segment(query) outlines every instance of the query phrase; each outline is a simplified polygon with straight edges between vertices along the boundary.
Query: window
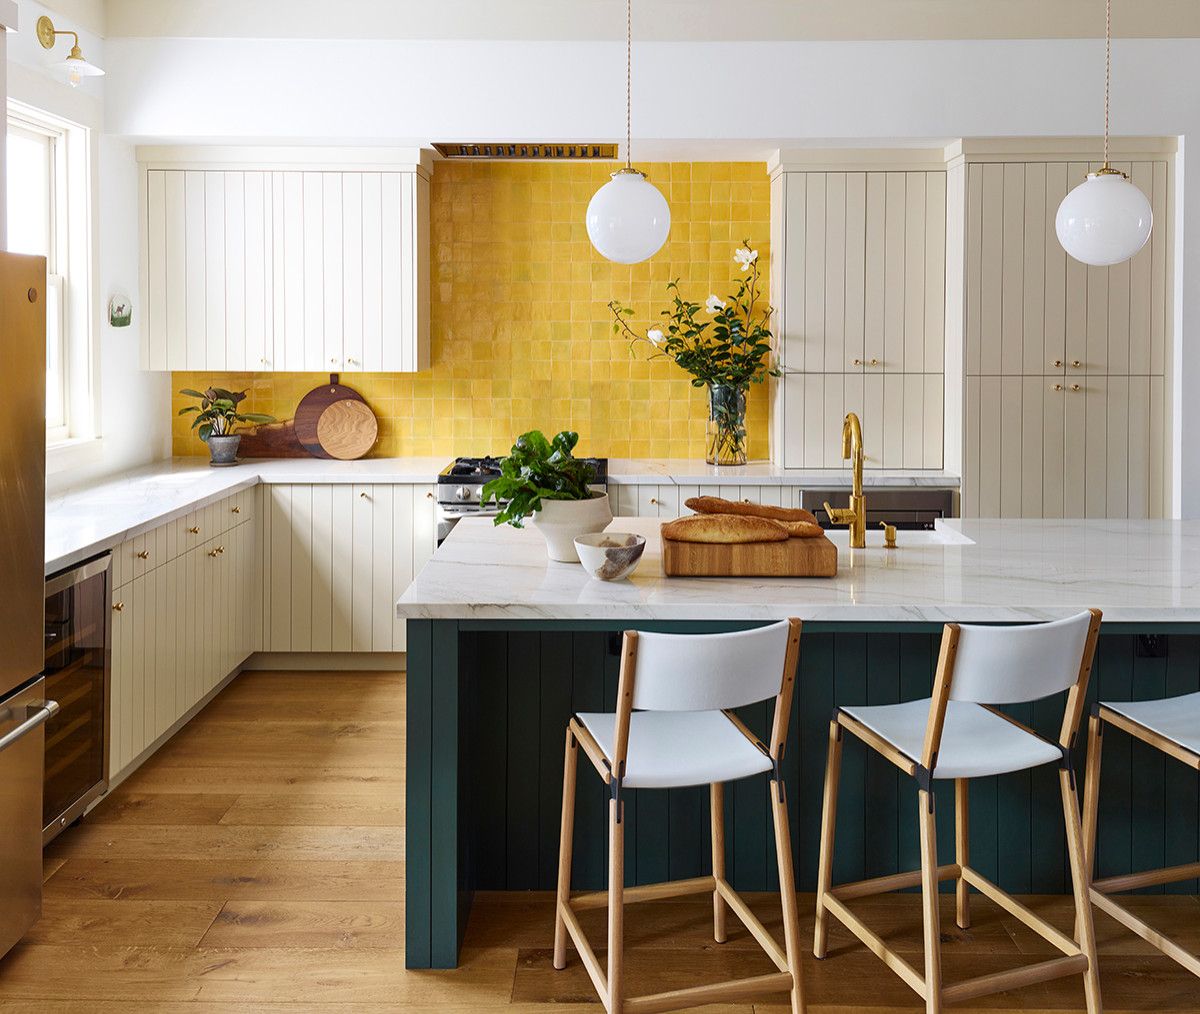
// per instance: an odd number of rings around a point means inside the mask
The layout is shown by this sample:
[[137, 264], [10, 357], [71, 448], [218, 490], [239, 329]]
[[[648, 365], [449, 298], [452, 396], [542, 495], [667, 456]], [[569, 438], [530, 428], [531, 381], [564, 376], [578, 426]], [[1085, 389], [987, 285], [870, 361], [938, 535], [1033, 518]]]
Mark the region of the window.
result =
[[53, 441], [69, 437], [68, 342], [64, 296], [67, 288], [66, 181], [67, 132], [59, 126], [10, 110], [7, 129], [7, 177], [8, 247], [12, 252], [41, 255], [47, 258], [48, 276], [46, 288], [47, 332], [47, 438]]

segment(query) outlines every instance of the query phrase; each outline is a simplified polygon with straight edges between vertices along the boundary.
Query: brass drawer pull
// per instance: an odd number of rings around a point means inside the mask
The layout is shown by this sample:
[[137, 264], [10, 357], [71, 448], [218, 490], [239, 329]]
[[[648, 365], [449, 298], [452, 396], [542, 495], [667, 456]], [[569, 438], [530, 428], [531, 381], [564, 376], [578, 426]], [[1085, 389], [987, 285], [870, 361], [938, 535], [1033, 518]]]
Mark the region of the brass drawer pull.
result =
[[144, 560], [148, 560], [150, 555], [148, 551], [143, 550], [138, 552], [135, 554], [138, 559]]
[[209, 556], [214, 558], [224, 553], [224, 546], [218, 546], [208, 552]]
[[112, 607], [113, 611], [119, 612], [123, 611], [124, 607], [124, 603], [119, 601], [114, 603]]
[[434, 495], [433, 491], [428, 491], [425, 495], [426, 499], [433, 499]]
[[1074, 392], [1077, 392], [1081, 390], [1081, 385], [1077, 384], [1072, 384], [1070, 389]]
[[1079, 368], [1083, 365], [1080, 360], [1073, 360], [1071, 364], [1072, 368]]
[[366, 500], [371, 499], [366, 491], [360, 491], [360, 498]]
[[876, 357], [869, 360], [864, 360], [856, 357], [851, 363], [855, 366], [875, 366], [879, 365], [879, 361]]
[[197, 526], [192, 526], [187, 529], [188, 532], [192, 534], [199, 534], [201, 529]]
[[1061, 368], [1063, 365], [1063, 361], [1058, 359], [1053, 360], [1051, 364], [1053, 368]]
[[234, 514], [241, 514], [241, 507], [236, 505], [231, 508], [231, 512]]
[[651, 497], [649, 500], [649, 504], [657, 505], [661, 502], [657, 498]]
[[1055, 391], [1061, 391], [1064, 389], [1062, 384], [1054, 384], [1051, 389]]

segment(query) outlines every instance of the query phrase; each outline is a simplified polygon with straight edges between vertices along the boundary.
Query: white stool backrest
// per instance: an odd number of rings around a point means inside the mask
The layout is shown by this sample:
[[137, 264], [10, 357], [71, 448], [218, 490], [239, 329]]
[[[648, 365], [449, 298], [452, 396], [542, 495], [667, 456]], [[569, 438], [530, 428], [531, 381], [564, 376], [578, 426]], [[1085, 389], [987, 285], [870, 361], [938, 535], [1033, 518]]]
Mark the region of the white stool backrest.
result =
[[786, 620], [757, 629], [728, 633], [691, 635], [639, 632], [632, 706], [636, 710], [659, 711], [701, 711], [733, 708], [774, 697], [780, 692], [789, 635], [789, 624]]
[[984, 704], [1007, 704], [1037, 700], [1068, 689], [1079, 680], [1092, 614], [1086, 611], [1065, 619], [1044, 623], [1010, 626], [960, 625], [949, 699]]

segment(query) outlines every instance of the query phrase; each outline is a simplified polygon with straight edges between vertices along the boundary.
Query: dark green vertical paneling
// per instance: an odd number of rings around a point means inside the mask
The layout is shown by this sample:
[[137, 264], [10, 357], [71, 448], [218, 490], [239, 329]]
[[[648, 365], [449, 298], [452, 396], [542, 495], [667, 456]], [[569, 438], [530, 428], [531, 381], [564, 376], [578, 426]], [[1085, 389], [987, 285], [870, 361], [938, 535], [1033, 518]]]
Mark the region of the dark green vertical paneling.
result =
[[569, 631], [551, 631], [540, 638], [539, 747], [539, 820], [536, 846], [538, 854], [538, 883], [556, 882], [561, 809], [563, 757], [566, 727], [572, 711], [574, 667], [574, 651], [573, 634]]
[[[931, 696], [940, 635], [913, 634], [898, 636], [899, 669], [897, 694], [894, 700], [901, 702]], [[917, 795], [915, 783], [897, 770], [896, 774], [897, 810], [896, 846], [898, 870], [909, 870], [918, 868], [920, 864], [918, 825]]]
[[[606, 789], [586, 756], [580, 751], [578, 762], [573, 869], [573, 885], [595, 889], [604, 885], [606, 878]], [[605, 695], [605, 673], [608, 635], [578, 631], [573, 633], [573, 668], [572, 713], [604, 711], [612, 706]]]
[[[998, 813], [1004, 814], [997, 827], [997, 865], [999, 882], [1012, 886], [1014, 890], [1025, 893], [1031, 890], [1031, 849], [1033, 842], [1031, 831], [1031, 771], [1021, 771], [1006, 775], [996, 781], [996, 802]], [[1027, 704], [1007, 705], [1003, 710], [1021, 723], [1028, 725], [1032, 720], [1031, 706]], [[1060, 700], [1060, 717], [1062, 705]]]
[[478, 883], [492, 886], [507, 885], [507, 815], [508, 710], [507, 633], [482, 631], [475, 634], [477, 647], [477, 665], [473, 693], [478, 705], [475, 760], [472, 772], [476, 787], [477, 834], [476, 839], [476, 871]]
[[[1171, 814], [1166, 813], [1165, 780], [1167, 763], [1173, 763], [1163, 753], [1137, 739], [1131, 741], [1131, 866], [1135, 871], [1166, 866], [1166, 823], [1171, 820]], [[1135, 700], [1161, 699], [1166, 694], [1166, 658], [1140, 658], [1136, 656], [1136, 637], [1129, 637], [1134, 673], [1132, 695]], [[1147, 893], [1164, 894], [1162, 886], [1147, 889]]]
[[[1132, 859], [1132, 752], [1130, 738], [1110, 730], [1105, 734], [1097, 845], [1096, 875], [1102, 877], [1130, 871]], [[1098, 695], [1101, 700], [1125, 701], [1133, 699], [1133, 636], [1118, 635], [1104, 642], [1102, 651], [1098, 652]]]
[[406, 936], [405, 963], [408, 968], [428, 968], [431, 963], [431, 791], [433, 714], [432, 687], [433, 681], [432, 622], [410, 619], [407, 625], [406, 729]]
[[[1179, 762], [1167, 757], [1164, 769], [1164, 791], [1167, 804], [1165, 818], [1165, 864], [1170, 866], [1193, 862], [1200, 856], [1197, 815], [1200, 811], [1200, 776]], [[1200, 637], [1167, 636], [1168, 654], [1165, 679], [1165, 694], [1173, 696], [1196, 692], [1200, 687]], [[1168, 893], [1196, 894], [1198, 887], [1196, 879], [1167, 886]]]
[[[1039, 893], [1066, 893], [1069, 886], [1065, 831], [1057, 769], [1045, 768], [1031, 773], [1031, 793], [1029, 803], [1029, 843], [1031, 889]], [[1057, 740], [1060, 734], [1065, 704], [1065, 695], [1059, 694], [1034, 703], [1030, 707], [1030, 725], [1046, 738]], [[1082, 798], [1082, 773], [1076, 781]], [[1081, 732], [1081, 740], [1086, 731], [1085, 727]]]
[[[838, 882], [863, 877], [868, 805], [863, 788], [866, 778], [867, 748], [853, 737], [847, 737], [843, 745], [841, 779], [842, 791], [839, 797], [833, 879]], [[830, 715], [834, 706], [863, 705], [868, 704], [867, 635], [856, 633], [837, 633], [835, 637], [835, 666], [833, 696], [821, 709]], [[883, 832], [883, 828], [872, 820], [869, 832], [873, 835]], [[872, 810], [877, 800], [871, 800]]]
[[[733, 796], [735, 821], [727, 827], [728, 873], [739, 881], [761, 884], [766, 890], [768, 859], [768, 836], [765, 831], [770, 825], [770, 810], [766, 777], [755, 777], [734, 782], [726, 787], [726, 793]], [[738, 714], [756, 736], [765, 742], [769, 734], [766, 703], [761, 703], [738, 709]], [[774, 865], [774, 854], [771, 850], [770, 864]]]
[[[466, 912], [462, 896], [464, 868], [459, 859], [459, 811], [460, 793], [459, 770], [459, 701], [460, 679], [458, 626], [454, 621], [436, 621], [431, 626], [432, 717], [430, 799], [430, 964], [433, 968], [448, 968], [457, 966], [461, 924]], [[470, 820], [470, 813], [462, 815], [464, 820]]]
[[[879, 829], [879, 833], [867, 833], [864, 844], [864, 869], [868, 877], [898, 870], [899, 771], [893, 764], [874, 751], [865, 751], [864, 812]], [[867, 704], [893, 703], [899, 700], [900, 634], [880, 634], [866, 638]]]
[[800, 675], [795, 692], [795, 723], [799, 733], [798, 745], [800, 781], [796, 796], [798, 803], [790, 815], [793, 834], [799, 844], [796, 853], [796, 879], [801, 885], [814, 881], [819, 855], [820, 816], [834, 696], [835, 646], [833, 633], [801, 634]]
[[515, 890], [530, 889], [539, 884], [538, 873], [539, 852], [537, 840], [540, 807], [539, 778], [542, 735], [554, 737], [554, 730], [541, 727], [540, 691], [541, 661], [540, 638], [516, 633], [508, 635], [507, 673], [508, 677], [507, 714], [508, 729], [506, 775], [506, 888]]

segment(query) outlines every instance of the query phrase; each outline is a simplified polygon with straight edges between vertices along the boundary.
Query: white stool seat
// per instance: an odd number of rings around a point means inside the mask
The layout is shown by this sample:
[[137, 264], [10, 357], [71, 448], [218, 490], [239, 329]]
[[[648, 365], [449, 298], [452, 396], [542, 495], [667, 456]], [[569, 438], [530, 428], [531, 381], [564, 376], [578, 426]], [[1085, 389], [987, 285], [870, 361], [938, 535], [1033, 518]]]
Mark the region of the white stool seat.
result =
[[[931, 776], [940, 779], [976, 778], [1021, 770], [1060, 760], [1062, 755], [1058, 747], [1021, 729], [978, 704], [951, 699], [948, 704], [935, 768]], [[926, 698], [893, 705], [846, 707], [840, 709], [866, 726], [912, 760], [920, 762], [932, 699]]]
[[1115, 712], [1191, 752], [1200, 755], [1200, 692], [1170, 698], [1132, 702], [1102, 702], [1103, 707]]
[[[645, 711], [631, 714], [624, 784], [626, 788], [670, 788], [730, 781], [771, 770], [772, 762], [720, 711], [680, 712]], [[594, 738], [607, 758], [611, 760], [615, 746], [615, 715], [610, 713], [582, 713], [577, 716]]]

